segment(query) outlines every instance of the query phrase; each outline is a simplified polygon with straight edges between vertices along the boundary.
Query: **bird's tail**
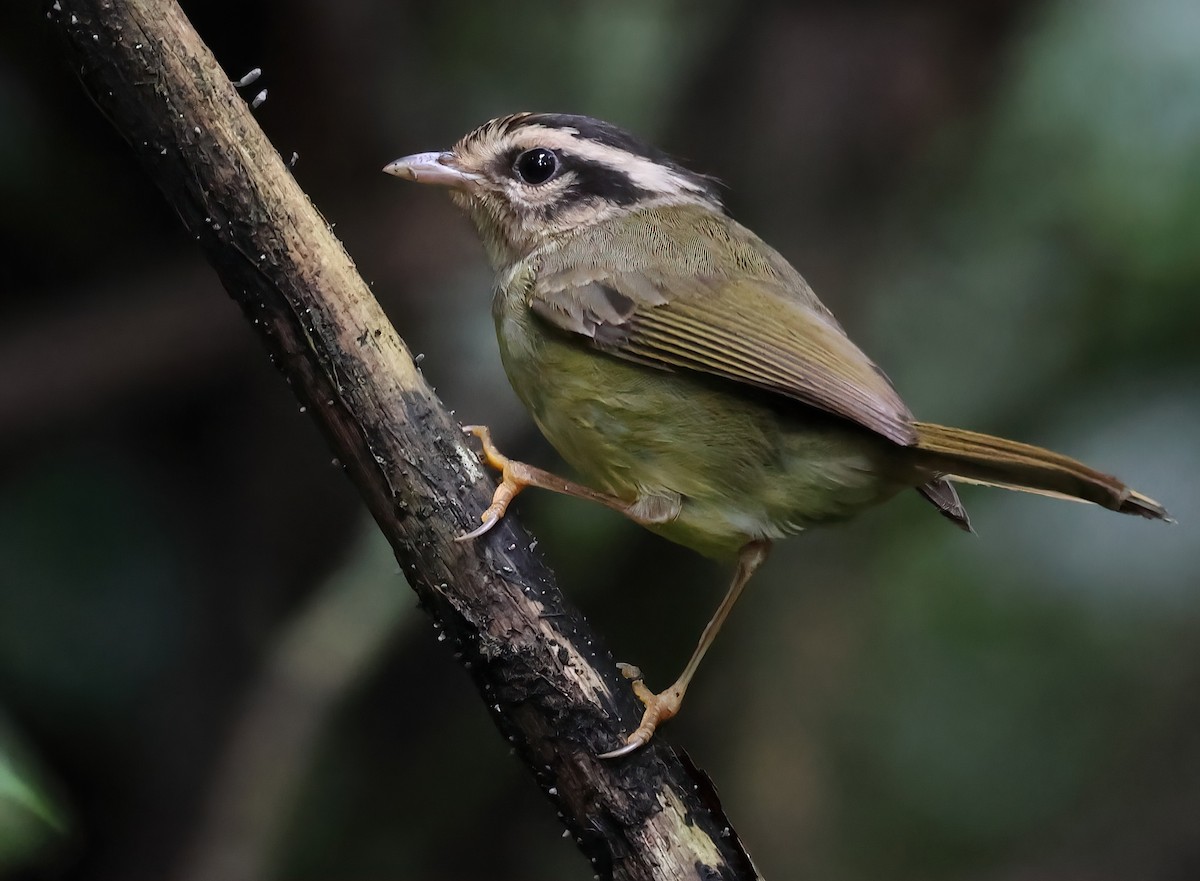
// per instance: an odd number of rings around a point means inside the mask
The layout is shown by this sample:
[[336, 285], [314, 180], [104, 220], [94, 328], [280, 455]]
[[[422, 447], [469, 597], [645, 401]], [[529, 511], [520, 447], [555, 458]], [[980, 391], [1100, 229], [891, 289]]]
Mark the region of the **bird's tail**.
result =
[[1093, 503], [1114, 511], [1159, 520], [1169, 520], [1167, 512], [1159, 503], [1131, 489], [1114, 477], [1097, 471], [1073, 459], [1039, 447], [980, 433], [928, 423], [915, 423], [918, 438], [916, 448], [922, 455], [920, 465], [954, 481], [980, 484]]

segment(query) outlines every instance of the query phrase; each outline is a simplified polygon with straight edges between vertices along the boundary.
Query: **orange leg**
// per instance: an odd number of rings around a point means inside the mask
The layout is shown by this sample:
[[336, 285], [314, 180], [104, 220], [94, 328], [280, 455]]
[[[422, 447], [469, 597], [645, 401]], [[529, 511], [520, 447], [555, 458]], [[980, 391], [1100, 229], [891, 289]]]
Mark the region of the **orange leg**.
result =
[[538, 487], [589, 501], [597, 502], [642, 523], [644, 519], [635, 512], [633, 504], [608, 494], [602, 493], [564, 479], [542, 469], [512, 460], [500, 453], [491, 440], [490, 431], [486, 426], [463, 426], [464, 432], [478, 437], [482, 443], [484, 459], [489, 466], [501, 472], [502, 478], [494, 493], [491, 503], [481, 516], [481, 526], [457, 538], [458, 541], [468, 541], [487, 533], [504, 515], [513, 499], [527, 487]]
[[623, 746], [600, 755], [601, 759], [614, 758], [629, 754], [649, 742], [658, 726], [677, 714], [688, 686], [706, 652], [714, 640], [748, 581], [765, 559], [771, 544], [765, 540], [751, 541], [742, 548], [733, 580], [723, 600], [702, 633], [700, 640], [683, 672], [675, 682], [662, 692], [655, 694], [644, 683], [636, 667], [621, 665], [623, 674], [628, 678], [634, 678], [633, 687], [635, 694], [646, 707], [638, 728], [628, 736]]

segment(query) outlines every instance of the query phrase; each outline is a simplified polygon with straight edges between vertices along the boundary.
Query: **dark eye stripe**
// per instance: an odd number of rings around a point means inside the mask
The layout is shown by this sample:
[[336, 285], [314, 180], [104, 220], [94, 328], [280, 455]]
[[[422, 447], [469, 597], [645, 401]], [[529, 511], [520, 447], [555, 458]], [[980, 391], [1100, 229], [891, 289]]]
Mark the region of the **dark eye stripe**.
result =
[[645, 199], [652, 195], [650, 191], [635, 184], [629, 174], [598, 161], [590, 160], [564, 153], [561, 158], [564, 173], [573, 173], [575, 177], [563, 201], [579, 202], [590, 197], [622, 206], [626, 206]]

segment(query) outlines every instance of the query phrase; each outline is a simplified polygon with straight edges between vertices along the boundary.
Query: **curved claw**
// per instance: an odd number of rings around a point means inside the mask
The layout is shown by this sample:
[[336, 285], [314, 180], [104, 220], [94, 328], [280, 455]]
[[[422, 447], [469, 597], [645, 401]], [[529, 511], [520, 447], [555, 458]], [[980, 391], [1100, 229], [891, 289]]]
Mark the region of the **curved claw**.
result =
[[624, 745], [616, 749], [604, 753], [598, 754], [598, 758], [603, 760], [617, 758], [630, 754], [644, 746], [650, 741], [650, 734], [642, 735], [640, 727], [634, 734], [629, 737]]
[[[674, 717], [679, 710], [685, 688], [677, 682], [663, 692], [656, 694], [649, 689], [641, 678], [637, 678], [632, 684], [633, 691], [646, 708], [638, 726], [626, 739], [624, 745], [614, 750], [599, 754], [597, 758], [604, 759], [616, 758], [627, 755], [646, 745], [653, 737], [659, 725]], [[627, 678], [632, 678], [632, 674], [641, 672], [633, 665], [620, 663], [621, 673]]]
[[460, 543], [473, 540], [489, 532], [500, 520], [500, 516], [489, 510], [483, 516], [483, 521], [481, 525], [475, 529], [471, 531], [458, 536], [453, 540]]

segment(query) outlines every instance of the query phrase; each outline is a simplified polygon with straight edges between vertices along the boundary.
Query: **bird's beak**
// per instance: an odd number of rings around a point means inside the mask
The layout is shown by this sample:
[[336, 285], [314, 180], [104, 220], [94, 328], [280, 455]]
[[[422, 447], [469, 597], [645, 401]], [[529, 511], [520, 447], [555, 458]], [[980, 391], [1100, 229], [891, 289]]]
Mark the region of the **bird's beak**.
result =
[[404, 157], [388, 164], [382, 170], [386, 173], [418, 183], [438, 185], [460, 190], [468, 190], [475, 181], [479, 179], [477, 175], [466, 172], [456, 167], [456, 156], [449, 152], [427, 152]]

